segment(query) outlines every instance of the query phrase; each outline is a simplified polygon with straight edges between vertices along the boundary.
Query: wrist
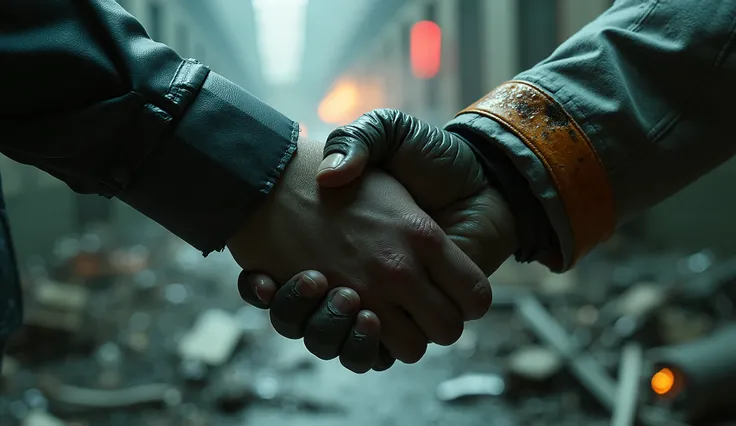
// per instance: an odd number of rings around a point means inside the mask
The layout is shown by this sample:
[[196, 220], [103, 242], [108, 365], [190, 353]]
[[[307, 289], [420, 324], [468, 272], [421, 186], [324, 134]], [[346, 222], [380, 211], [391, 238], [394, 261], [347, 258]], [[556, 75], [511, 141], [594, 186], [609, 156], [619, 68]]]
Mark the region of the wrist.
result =
[[227, 241], [227, 245], [233, 255], [243, 268], [248, 269], [240, 260], [245, 258], [244, 251], [252, 254], [252, 249], [243, 247], [243, 241], [255, 241], [269, 237], [262, 231], [268, 228], [276, 217], [283, 217], [283, 213], [297, 215], [300, 208], [310, 203], [314, 203], [317, 197], [316, 171], [322, 155], [322, 144], [306, 140], [300, 138], [297, 142], [295, 150], [289, 161], [285, 164], [282, 172], [263, 202], [252, 215], [247, 218]]
[[522, 262], [531, 262], [549, 256], [549, 253], [558, 251], [559, 243], [542, 205], [532, 191], [527, 180], [513, 164], [507, 154], [496, 145], [495, 141], [486, 135], [480, 134], [472, 129], [460, 128], [454, 128], [453, 132], [461, 136], [472, 149], [482, 166], [489, 186], [498, 190], [499, 194], [503, 197], [513, 218], [513, 228], [515, 247], [513, 252], [517, 261]]

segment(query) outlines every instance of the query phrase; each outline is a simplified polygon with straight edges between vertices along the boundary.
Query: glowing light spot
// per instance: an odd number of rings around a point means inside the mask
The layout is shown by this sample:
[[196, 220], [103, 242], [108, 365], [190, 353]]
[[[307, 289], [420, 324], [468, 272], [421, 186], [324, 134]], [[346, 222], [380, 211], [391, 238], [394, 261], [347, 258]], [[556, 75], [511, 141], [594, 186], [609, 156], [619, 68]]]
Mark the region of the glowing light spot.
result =
[[659, 395], [664, 395], [671, 391], [675, 384], [675, 374], [668, 368], [664, 368], [654, 374], [651, 380], [651, 387], [654, 392]]
[[441, 65], [442, 49], [442, 30], [435, 22], [429, 21], [419, 21], [412, 27], [410, 35], [410, 58], [413, 75], [420, 79], [430, 79], [434, 77], [439, 73]]

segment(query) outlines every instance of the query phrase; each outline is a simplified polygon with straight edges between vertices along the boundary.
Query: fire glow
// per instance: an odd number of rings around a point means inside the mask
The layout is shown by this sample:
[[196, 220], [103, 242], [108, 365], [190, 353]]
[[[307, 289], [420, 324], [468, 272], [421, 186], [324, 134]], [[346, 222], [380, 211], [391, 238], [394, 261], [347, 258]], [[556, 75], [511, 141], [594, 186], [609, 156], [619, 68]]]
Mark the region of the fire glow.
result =
[[672, 391], [675, 385], [675, 375], [671, 369], [667, 368], [663, 368], [654, 374], [651, 380], [651, 387], [654, 392], [659, 395], [665, 395]]

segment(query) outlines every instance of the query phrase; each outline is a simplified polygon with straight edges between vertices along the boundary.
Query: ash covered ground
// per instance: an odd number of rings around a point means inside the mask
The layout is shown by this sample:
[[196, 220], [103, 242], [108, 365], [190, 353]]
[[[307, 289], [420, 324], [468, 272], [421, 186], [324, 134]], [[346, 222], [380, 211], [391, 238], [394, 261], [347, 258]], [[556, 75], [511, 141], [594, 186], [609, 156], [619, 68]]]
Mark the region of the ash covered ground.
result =
[[[461, 340], [451, 347], [432, 346], [423, 360], [416, 365], [397, 365], [387, 372], [356, 375], [342, 368], [338, 361], [323, 362], [310, 355], [299, 341], [288, 341], [272, 331], [267, 313], [245, 305], [238, 297], [235, 283], [240, 270], [224, 252], [207, 257], [159, 231], [130, 239], [102, 229], [60, 240], [53, 255], [34, 257], [21, 265], [26, 301], [26, 325], [9, 346], [0, 384], [0, 424], [11, 426], [109, 426], [290, 425], [295, 426], [366, 425], [510, 425], [608, 425], [618, 414], [619, 425], [633, 424], [636, 415], [640, 424], [678, 424], [683, 418], [651, 396], [648, 382], [652, 372], [646, 356], [650, 348], [697, 340], [733, 319], [731, 262], [705, 252], [684, 254], [649, 251], [622, 237], [615, 238], [572, 272], [556, 276], [537, 266], [508, 263], [492, 277], [495, 305], [485, 319], [468, 324]], [[640, 409], [626, 420], [626, 399]], [[633, 386], [629, 397], [618, 397], [618, 386]], [[621, 361], [626, 348], [630, 348], [630, 365]], [[624, 385], [626, 373], [635, 378], [634, 384]]]

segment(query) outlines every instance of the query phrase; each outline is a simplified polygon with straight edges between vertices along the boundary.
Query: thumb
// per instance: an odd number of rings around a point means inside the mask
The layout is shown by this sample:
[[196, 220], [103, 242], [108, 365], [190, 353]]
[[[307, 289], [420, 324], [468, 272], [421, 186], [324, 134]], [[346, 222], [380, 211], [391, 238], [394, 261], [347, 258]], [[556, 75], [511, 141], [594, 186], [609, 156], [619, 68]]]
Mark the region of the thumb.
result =
[[318, 168], [317, 181], [322, 187], [337, 187], [346, 185], [361, 176], [369, 163], [380, 163], [386, 160], [389, 153], [395, 149], [395, 145], [400, 143], [402, 138], [395, 135], [395, 129], [401, 127], [403, 115], [399, 111], [386, 109], [378, 109], [364, 114], [352, 123], [338, 128], [329, 135], [324, 150], [324, 159]]
[[346, 137], [342, 138], [329, 138], [324, 151], [324, 158], [318, 168], [317, 177], [318, 184], [323, 187], [340, 187], [348, 184], [362, 175], [368, 163], [369, 157], [368, 148], [358, 139]]

